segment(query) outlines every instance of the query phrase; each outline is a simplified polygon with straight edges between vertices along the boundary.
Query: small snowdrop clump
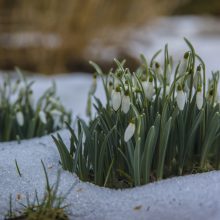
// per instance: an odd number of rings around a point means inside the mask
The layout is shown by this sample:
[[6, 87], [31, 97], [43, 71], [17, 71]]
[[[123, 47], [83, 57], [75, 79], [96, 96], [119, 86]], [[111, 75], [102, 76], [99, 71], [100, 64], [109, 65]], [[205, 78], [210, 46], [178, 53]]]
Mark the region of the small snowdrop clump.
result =
[[18, 71], [17, 79], [14, 79], [8, 75], [5, 75], [3, 80], [0, 83], [0, 141], [5, 141], [25, 139], [42, 136], [53, 132], [64, 127], [65, 125], [65, 121], [69, 123], [71, 118], [71, 113], [67, 111], [61, 103], [59, 99], [56, 95], [56, 89], [55, 85], [48, 89], [38, 100], [34, 100], [34, 97], [32, 87], [33, 82], [28, 82], [27, 79]]
[[[95, 107], [96, 111], [93, 118], [91, 112], [91, 96], [89, 96], [87, 109], [90, 114], [90, 120], [88, 124], [81, 119], [78, 120], [77, 131], [69, 126], [71, 137], [71, 146], [64, 146], [61, 136], [53, 137], [59, 151], [63, 168], [72, 172], [76, 172], [82, 180], [89, 181], [99, 185], [119, 188], [135, 186], [177, 175], [184, 175], [193, 171], [198, 172], [216, 169], [220, 169], [220, 153], [219, 149], [220, 139], [220, 107], [218, 90], [219, 72], [212, 72], [212, 78], [206, 81], [205, 65], [203, 61], [195, 51], [191, 43], [185, 39], [189, 48], [175, 65], [166, 45], [164, 51], [164, 60], [162, 64], [157, 61], [161, 51], [157, 52], [149, 62], [141, 55], [142, 63], [134, 73], [125, 67], [125, 61], [120, 62], [116, 60], [117, 69], [111, 69], [108, 74], [104, 74], [99, 66], [91, 62], [96, 70], [96, 75], [101, 77], [106, 95], [106, 105], [102, 104], [100, 100], [95, 98]], [[86, 135], [85, 142], [81, 139]]]

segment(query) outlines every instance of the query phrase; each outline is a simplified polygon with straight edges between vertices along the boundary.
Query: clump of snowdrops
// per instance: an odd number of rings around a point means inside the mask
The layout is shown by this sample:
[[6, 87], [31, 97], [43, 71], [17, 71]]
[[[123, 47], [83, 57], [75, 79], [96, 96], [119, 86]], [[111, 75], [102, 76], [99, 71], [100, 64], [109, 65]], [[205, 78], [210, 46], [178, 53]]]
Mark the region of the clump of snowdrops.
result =
[[[68, 128], [71, 134], [69, 147], [66, 146], [60, 136], [53, 137], [59, 151], [63, 168], [77, 174], [81, 180], [90, 181], [100, 186], [115, 187], [132, 187], [173, 176], [206, 171], [220, 168], [220, 123], [218, 86], [219, 72], [213, 72], [206, 86], [205, 65], [189, 41], [185, 39], [189, 49], [183, 53], [182, 59], [175, 65], [166, 45], [164, 51], [163, 63], [158, 62], [158, 55], [163, 51], [158, 51], [148, 63], [144, 56], [141, 56], [142, 64], [133, 74], [125, 65], [125, 61], [121, 62], [115, 60], [118, 68], [110, 70], [108, 74], [104, 74], [96, 64], [90, 62], [96, 68], [96, 73], [102, 80], [107, 100], [105, 105], [96, 97], [94, 105], [96, 112], [87, 125], [82, 119], [78, 119], [78, 125], [76, 129]], [[91, 102], [96, 86], [95, 76], [90, 92], [87, 111], [91, 114]]]
[[64, 107], [61, 103], [59, 99], [56, 95], [56, 87], [54, 83], [48, 90], [46, 90], [43, 94], [38, 100], [34, 100], [34, 96], [32, 88], [33, 82], [28, 82], [24, 75], [23, 76], [18, 69], [17, 79], [12, 78], [8, 75], [6, 75], [1, 79], [0, 88], [0, 141], [7, 141], [14, 140], [27, 139], [44, 135], [50, 133], [59, 129], [64, 126], [64, 121], [70, 122], [71, 114]]

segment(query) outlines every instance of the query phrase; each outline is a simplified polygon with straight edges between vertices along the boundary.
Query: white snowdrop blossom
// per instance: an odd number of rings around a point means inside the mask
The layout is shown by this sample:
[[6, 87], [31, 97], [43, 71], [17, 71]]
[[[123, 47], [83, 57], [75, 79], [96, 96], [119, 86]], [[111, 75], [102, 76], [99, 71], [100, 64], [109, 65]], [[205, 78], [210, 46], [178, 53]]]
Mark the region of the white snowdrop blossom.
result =
[[19, 126], [23, 126], [24, 124], [24, 116], [22, 112], [21, 111], [17, 111], [19, 112], [16, 112], [16, 119]]
[[127, 114], [130, 108], [130, 99], [129, 94], [125, 92], [125, 93], [122, 98], [122, 111], [126, 114]]
[[121, 102], [122, 100], [120, 87], [117, 87], [116, 89], [112, 91], [111, 100], [112, 98], [112, 106], [115, 111], [116, 111], [120, 108]]
[[41, 110], [39, 113], [39, 117], [41, 122], [44, 124], [48, 123], [47, 122], [46, 116], [45, 112]]
[[134, 122], [130, 122], [128, 126], [125, 131], [124, 136], [124, 141], [127, 142], [132, 138], [135, 132], [135, 123]]
[[184, 108], [186, 100], [186, 96], [182, 89], [180, 91], [178, 88], [177, 93], [176, 100], [179, 110], [181, 110], [181, 112]]
[[180, 75], [186, 74], [185, 73], [187, 69], [188, 62], [189, 56], [189, 52], [186, 52], [184, 55], [184, 56], [180, 63], [179, 70], [180, 71], [178, 71]]
[[142, 84], [145, 95], [149, 101], [151, 101], [154, 94], [154, 89], [153, 80], [151, 79], [148, 81], [146, 81], [142, 82]]
[[200, 110], [202, 108], [203, 104], [203, 94], [201, 90], [202, 89], [199, 89], [196, 95], [196, 104], [198, 109]]

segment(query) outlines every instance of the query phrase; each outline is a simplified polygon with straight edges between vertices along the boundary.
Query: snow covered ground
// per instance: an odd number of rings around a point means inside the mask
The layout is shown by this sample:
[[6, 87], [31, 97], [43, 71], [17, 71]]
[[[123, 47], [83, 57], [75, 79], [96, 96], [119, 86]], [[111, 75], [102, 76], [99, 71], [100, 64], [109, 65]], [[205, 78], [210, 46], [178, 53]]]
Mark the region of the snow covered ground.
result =
[[[108, 220], [112, 219], [116, 220], [127, 219], [161, 219], [168, 220], [172, 219], [189, 220], [202, 220], [211, 219], [216, 220], [220, 219], [220, 172], [212, 172], [169, 179], [139, 187], [133, 189], [119, 190], [112, 190], [81, 182], [75, 175], [62, 171], [60, 192], [66, 193], [75, 182], [73, 190], [68, 194], [66, 203], [70, 205], [69, 210], [72, 214], [72, 219], [98, 220], [104, 219]], [[58, 152], [50, 136], [24, 141], [19, 145], [15, 142], [3, 143], [0, 144], [0, 220], [9, 208], [8, 201], [11, 192], [14, 206], [19, 207], [19, 202], [25, 203], [25, 194], [30, 192], [32, 199], [35, 188], [41, 196], [43, 194], [45, 180], [43, 171], [40, 160], [43, 160], [47, 167], [50, 180], [52, 183], [55, 181], [58, 169], [60, 169]], [[133, 44], [131, 43], [128, 49], [137, 54], [144, 53], [147, 57], [158, 49], [163, 47], [164, 43], [169, 43], [170, 47], [172, 53], [176, 54], [177, 59], [180, 58], [180, 53], [185, 46], [182, 39], [183, 35], [187, 37], [191, 40], [198, 52], [204, 59], [207, 65], [207, 70], [218, 69], [220, 66], [219, 60], [220, 38], [220, 23], [210, 18], [204, 18], [187, 17], [172, 19], [169, 18], [159, 21], [152, 26], [138, 32], [133, 37]], [[37, 98], [50, 85], [52, 80], [56, 81], [59, 95], [63, 103], [67, 108], [72, 109], [74, 116], [78, 115], [85, 118], [85, 112], [86, 100], [91, 81], [91, 76], [79, 74], [72, 75], [62, 75], [50, 77], [38, 76], [33, 77], [36, 82], [34, 86], [35, 93]], [[97, 96], [103, 100], [104, 96], [102, 88], [98, 86]], [[67, 141], [69, 137], [68, 132], [64, 130], [60, 132], [62, 137]], [[16, 158], [22, 174], [21, 178], [16, 171], [15, 160]], [[211, 26], [215, 26], [215, 31], [211, 30]], [[144, 46], [144, 42], [151, 42], [151, 43]], [[22, 196], [18, 201], [18, 194]]]

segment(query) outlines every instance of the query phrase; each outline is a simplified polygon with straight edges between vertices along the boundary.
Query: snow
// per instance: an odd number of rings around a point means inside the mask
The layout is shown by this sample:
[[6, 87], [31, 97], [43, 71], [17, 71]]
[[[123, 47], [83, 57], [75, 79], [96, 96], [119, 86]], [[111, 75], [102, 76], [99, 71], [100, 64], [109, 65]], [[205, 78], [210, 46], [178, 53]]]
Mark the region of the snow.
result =
[[[19, 202], [26, 204], [25, 196], [27, 192], [33, 200], [35, 188], [40, 195], [44, 193], [45, 179], [41, 163], [41, 159], [45, 163], [51, 184], [55, 182], [57, 175], [57, 171], [61, 169], [61, 181], [59, 191], [65, 194], [74, 184], [72, 191], [67, 196], [66, 204], [69, 204], [68, 210], [71, 214], [71, 219], [98, 220], [146, 219], [181, 220], [201, 220], [211, 219], [216, 220], [220, 219], [220, 188], [219, 184], [220, 180], [220, 172], [216, 171], [200, 174], [172, 178], [132, 189], [118, 190], [113, 190], [96, 186], [90, 183], [81, 182], [76, 175], [70, 173], [62, 170], [59, 164], [59, 155], [50, 135], [30, 140], [23, 140], [20, 145], [15, 142], [0, 143], [0, 219], [4, 219], [4, 215], [7, 211], [9, 207], [9, 197], [12, 193], [13, 206], [19, 208]], [[186, 17], [186, 18], [177, 18], [173, 20], [168, 18], [163, 20], [152, 28], [152, 32], [148, 36], [153, 42], [150, 47], [143, 47], [137, 44], [138, 40], [142, 43], [141, 39], [145, 30], [137, 36], [134, 36], [134, 44], [130, 44], [130, 49], [135, 53], [144, 52], [147, 56], [157, 49], [163, 46], [165, 42], [170, 43], [171, 51], [178, 55], [181, 48], [186, 48], [181, 38], [184, 33], [191, 40], [198, 52], [205, 60], [209, 69], [215, 69], [219, 66], [217, 53], [220, 46], [220, 39], [215, 35], [204, 35], [198, 34], [209, 30], [203, 30], [210, 28], [209, 22], [214, 23], [212, 19], [203, 20], [203, 18]], [[85, 110], [88, 91], [92, 81], [90, 75], [75, 74], [73, 75], [60, 75], [51, 77], [41, 76], [30, 77], [35, 80], [34, 89], [37, 99], [47, 87], [51, 85], [52, 80], [56, 81], [58, 93], [64, 105], [73, 111], [74, 117], [79, 116], [85, 118]], [[104, 100], [104, 94], [99, 81], [97, 96]], [[67, 143], [69, 139], [68, 131], [64, 130], [59, 132]], [[15, 159], [16, 159], [23, 177], [19, 176], [16, 170]], [[171, 26], [172, 31], [165, 30]], [[21, 199], [16, 198], [18, 194], [21, 195]], [[132, 45], [135, 45], [136, 50], [132, 49]]]

